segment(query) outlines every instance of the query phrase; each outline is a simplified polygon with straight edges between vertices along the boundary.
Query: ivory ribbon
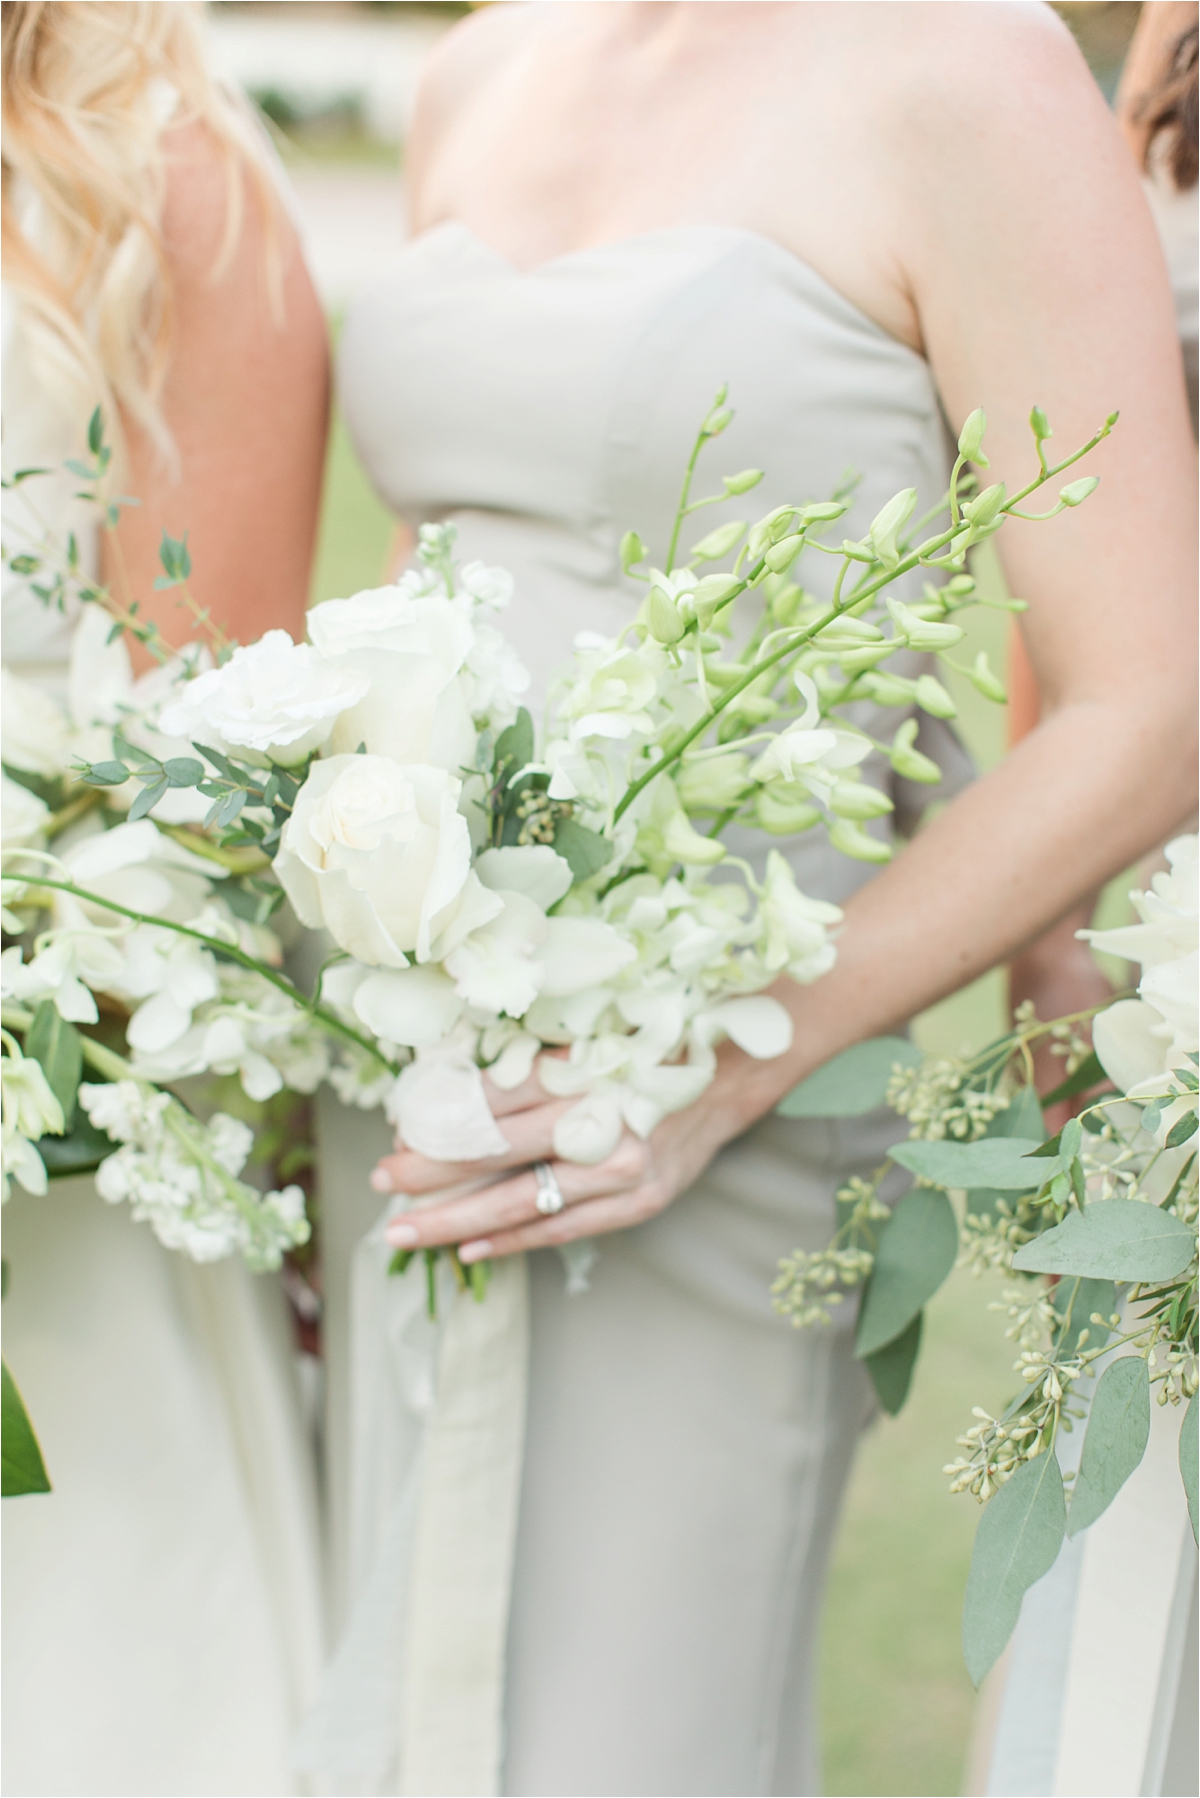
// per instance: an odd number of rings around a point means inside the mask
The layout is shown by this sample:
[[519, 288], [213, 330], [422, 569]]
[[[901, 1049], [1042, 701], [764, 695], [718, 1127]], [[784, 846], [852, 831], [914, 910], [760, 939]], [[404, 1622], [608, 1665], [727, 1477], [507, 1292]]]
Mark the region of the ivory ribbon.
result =
[[500, 1793], [505, 1646], [523, 1454], [528, 1357], [528, 1283], [524, 1256], [497, 1261], [484, 1301], [456, 1290], [445, 1269], [439, 1282], [439, 1324], [426, 1321], [423, 1268], [389, 1279], [384, 1217], [358, 1246], [352, 1278], [353, 1537], [358, 1595], [346, 1630], [295, 1747], [294, 1763], [322, 1793], [487, 1797]]
[[422, 1798], [491, 1798], [500, 1791], [506, 1634], [522, 1468], [528, 1360], [528, 1294], [525, 1258], [517, 1255], [496, 1262], [485, 1299], [480, 1304], [468, 1293], [456, 1292], [441, 1347], [435, 1408], [427, 1428], [415, 1530], [401, 1696], [400, 1792]]

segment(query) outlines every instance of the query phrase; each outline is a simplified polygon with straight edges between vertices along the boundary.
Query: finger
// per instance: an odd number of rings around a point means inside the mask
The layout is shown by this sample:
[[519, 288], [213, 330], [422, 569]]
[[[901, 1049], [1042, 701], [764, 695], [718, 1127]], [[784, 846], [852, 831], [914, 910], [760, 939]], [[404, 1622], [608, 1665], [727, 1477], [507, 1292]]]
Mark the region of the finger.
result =
[[400, 1192], [417, 1195], [468, 1179], [527, 1165], [535, 1161], [553, 1159], [553, 1128], [576, 1101], [569, 1099], [544, 1102], [538, 1106], [508, 1114], [501, 1131], [511, 1146], [505, 1154], [469, 1162], [436, 1161], [404, 1147], [379, 1162], [370, 1182], [375, 1190]]
[[463, 1242], [458, 1249], [459, 1258], [464, 1264], [500, 1258], [523, 1251], [558, 1246], [568, 1242], [628, 1228], [656, 1214], [661, 1205], [652, 1188], [642, 1186], [623, 1194], [611, 1195], [569, 1206], [556, 1216], [519, 1224], [509, 1230]]
[[[445, 1203], [424, 1206], [391, 1221], [384, 1231], [390, 1246], [412, 1250], [498, 1234], [539, 1217], [537, 1177], [532, 1169]], [[606, 1163], [591, 1167], [559, 1162], [552, 1166], [567, 1205], [632, 1188], [643, 1177], [643, 1158], [620, 1160], [619, 1152]]]

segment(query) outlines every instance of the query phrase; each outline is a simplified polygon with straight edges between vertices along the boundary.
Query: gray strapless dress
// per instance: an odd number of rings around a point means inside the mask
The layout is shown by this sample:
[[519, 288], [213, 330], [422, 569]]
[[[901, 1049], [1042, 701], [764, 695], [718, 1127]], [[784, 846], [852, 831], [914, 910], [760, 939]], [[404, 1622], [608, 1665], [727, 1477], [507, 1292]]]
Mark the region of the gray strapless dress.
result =
[[[851, 1353], [851, 1306], [830, 1330], [799, 1335], [771, 1311], [769, 1289], [781, 1254], [828, 1238], [838, 1184], [879, 1162], [896, 1125], [884, 1115], [846, 1124], [768, 1119], [722, 1153], [695, 1187], [650, 1224], [603, 1240], [587, 1294], [568, 1297], [558, 1255], [531, 1256], [531, 1361], [524, 1470], [508, 1643], [504, 1791], [515, 1794], [814, 1793], [816, 1781], [811, 1669], [822, 1588], [842, 1488], [869, 1403], [867, 1381]], [[827, 496], [849, 468], [863, 474], [848, 527], [858, 533], [892, 492], [912, 485], [932, 505], [946, 481], [946, 431], [927, 366], [784, 249], [746, 230], [679, 226], [570, 255], [523, 274], [456, 223], [418, 238], [350, 311], [340, 356], [343, 403], [358, 452], [385, 501], [405, 520], [454, 519], [461, 555], [510, 568], [517, 591], [503, 625], [533, 673], [536, 697], [581, 628], [616, 633], [637, 601], [619, 572], [618, 538], [633, 525], [661, 561], [693, 434], [722, 381], [738, 416], [702, 464], [699, 492], [746, 465], [766, 467], [767, 480], [747, 499], [700, 518], [696, 535], [737, 510]], [[336, 1602], [345, 1612], [370, 1551], [353, 1533], [341, 1468], [348, 1462], [347, 1317], [350, 1253], [380, 1211], [364, 1180], [381, 1142], [373, 1126], [337, 1132], [346, 1145], [325, 1178]], [[841, 900], [872, 871], [835, 855], [817, 830], [786, 846], [803, 889]], [[904, 714], [865, 707], [861, 722], [888, 736]], [[926, 740], [945, 765], [954, 753]]]

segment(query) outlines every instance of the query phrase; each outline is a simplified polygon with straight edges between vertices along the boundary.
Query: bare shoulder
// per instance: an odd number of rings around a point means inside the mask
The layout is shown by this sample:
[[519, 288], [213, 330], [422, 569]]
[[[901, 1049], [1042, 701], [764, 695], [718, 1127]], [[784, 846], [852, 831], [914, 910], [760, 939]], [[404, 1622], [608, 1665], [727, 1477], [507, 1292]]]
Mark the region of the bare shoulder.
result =
[[545, 8], [535, 0], [523, 3], [486, 6], [471, 14], [448, 31], [428, 60], [423, 71], [406, 150], [407, 176], [413, 213], [420, 214], [422, 185], [445, 137], [467, 106], [478, 99], [487, 86], [524, 52], [536, 32]]

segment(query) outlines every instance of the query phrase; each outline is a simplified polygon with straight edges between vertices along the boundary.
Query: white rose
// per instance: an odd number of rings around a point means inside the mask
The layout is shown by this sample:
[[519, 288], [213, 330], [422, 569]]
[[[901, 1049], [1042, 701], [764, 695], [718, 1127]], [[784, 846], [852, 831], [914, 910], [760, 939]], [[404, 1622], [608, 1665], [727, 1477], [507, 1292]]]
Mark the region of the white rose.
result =
[[325, 928], [346, 951], [368, 965], [404, 967], [413, 955], [419, 963], [439, 958], [467, 934], [503, 909], [499, 897], [485, 890], [471, 871], [471, 844], [467, 824], [457, 808], [462, 783], [441, 768], [419, 765], [401, 766], [390, 758], [370, 754], [334, 756], [314, 766], [299, 794], [273, 866], [302, 923]]
[[366, 694], [337, 721], [330, 746], [335, 753], [354, 753], [362, 744], [370, 754], [457, 771], [474, 763], [475, 734], [460, 674], [472, 649], [474, 634], [469, 617], [444, 596], [407, 597], [397, 586], [367, 591], [349, 599], [326, 601], [309, 614], [309, 636], [320, 653], [338, 665], [366, 677]]
[[345, 666], [328, 662], [307, 644], [295, 644], [285, 630], [271, 630], [255, 643], [236, 650], [227, 663], [188, 682], [163, 710], [159, 722], [162, 733], [287, 766], [299, 763], [328, 740], [338, 716], [361, 700], [370, 685], [364, 676]]

